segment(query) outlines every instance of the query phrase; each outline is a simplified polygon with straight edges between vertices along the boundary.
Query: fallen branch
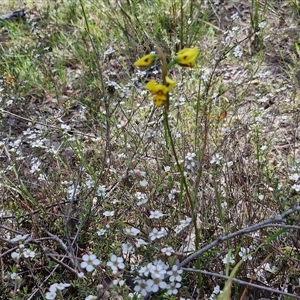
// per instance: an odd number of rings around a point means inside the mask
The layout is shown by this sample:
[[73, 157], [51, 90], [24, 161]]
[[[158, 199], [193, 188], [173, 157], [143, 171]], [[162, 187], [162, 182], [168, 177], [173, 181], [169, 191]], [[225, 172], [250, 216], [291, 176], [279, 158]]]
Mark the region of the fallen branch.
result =
[[[265, 286], [254, 284], [250, 282], [245, 281], [238, 279], [233, 278], [232, 281], [242, 285], [248, 286], [257, 289], [264, 290], [269, 292], [291, 297], [296, 299], [300, 299], [300, 296], [282, 291], [272, 288]], [[227, 280], [230, 278], [227, 276], [216, 273], [211, 272], [203, 270], [198, 270], [190, 268], [182, 268], [183, 271], [189, 272], [198, 273], [202, 274], [216, 277], [221, 278], [225, 280]]]
[[[207, 251], [226, 241], [238, 236], [246, 234], [260, 230], [267, 227], [272, 227], [276, 226], [273, 224], [284, 223], [286, 217], [300, 210], [300, 206], [294, 205], [294, 206], [285, 212], [280, 215], [276, 217], [271, 218], [254, 225], [244, 228], [233, 233], [229, 234], [226, 236], [221, 236], [209, 244], [202, 248], [196, 252], [190, 255], [180, 263], [180, 266], [183, 267]], [[282, 224], [284, 228], [285, 225], [286, 224]]]
[[19, 20], [26, 20], [26, 13], [24, 9], [21, 9], [11, 12], [8, 13], [1, 16], [0, 15], [0, 20], [5, 21], [10, 21], [15, 22]]

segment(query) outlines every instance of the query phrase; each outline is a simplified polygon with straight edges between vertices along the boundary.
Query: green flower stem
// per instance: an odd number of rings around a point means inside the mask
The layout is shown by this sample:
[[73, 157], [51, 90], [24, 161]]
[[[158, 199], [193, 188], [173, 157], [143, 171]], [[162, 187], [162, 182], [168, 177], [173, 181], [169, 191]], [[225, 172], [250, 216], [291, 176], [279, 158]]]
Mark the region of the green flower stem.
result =
[[176, 64], [177, 64], [177, 60], [176, 59], [172, 59], [168, 64], [167, 66], [167, 70], [168, 70], [173, 66]]
[[184, 173], [183, 167], [180, 165], [175, 148], [174, 142], [172, 136], [172, 135], [169, 124], [168, 113], [167, 109], [164, 109], [164, 124], [169, 138], [168, 142], [170, 143], [172, 151], [174, 155], [175, 161], [178, 169], [179, 169], [181, 176], [183, 185], [186, 191], [192, 214], [192, 218], [193, 224], [195, 231], [195, 240], [196, 250], [197, 252], [200, 243], [197, 225], [197, 214], [195, 210], [195, 206], [191, 196], [189, 190]]

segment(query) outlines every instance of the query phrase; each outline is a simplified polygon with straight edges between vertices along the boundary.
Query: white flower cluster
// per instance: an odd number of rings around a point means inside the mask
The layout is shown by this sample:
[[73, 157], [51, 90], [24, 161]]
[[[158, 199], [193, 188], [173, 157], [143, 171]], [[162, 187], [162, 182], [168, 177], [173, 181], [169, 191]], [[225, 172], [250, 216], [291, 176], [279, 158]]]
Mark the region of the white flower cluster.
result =
[[138, 206], [140, 206], [148, 202], [148, 198], [146, 194], [145, 193], [137, 192], [136, 191], [135, 196], [137, 198], [138, 202], [135, 204]]
[[82, 269], [86, 269], [87, 272], [92, 272], [95, 268], [97, 266], [102, 262], [97, 258], [95, 254], [91, 253], [92, 254], [84, 254], [82, 257], [82, 261], [80, 265]]
[[49, 292], [47, 292], [45, 296], [47, 300], [52, 300], [56, 298], [58, 290], [59, 291], [61, 291], [65, 289], [65, 288], [70, 286], [70, 284], [62, 283], [56, 283], [52, 284], [49, 288]]
[[121, 257], [116, 257], [118, 256], [114, 255], [115, 254], [111, 255], [110, 261], [105, 265], [109, 266], [112, 270], [113, 274], [117, 274], [119, 270], [123, 270], [125, 268], [124, 259]]
[[196, 155], [195, 153], [188, 152], [186, 155], [184, 162], [184, 167], [189, 171], [193, 173], [194, 171], [195, 173], [195, 168], [197, 167], [198, 163], [199, 162], [195, 159]]
[[36, 254], [35, 251], [29, 248], [25, 248], [25, 245], [22, 243], [29, 238], [29, 235], [27, 234], [25, 235], [18, 235], [12, 239], [11, 238], [10, 242], [19, 244], [17, 250], [11, 253], [11, 257], [15, 260], [19, 260], [21, 257], [28, 258], [34, 258]]
[[221, 290], [220, 291], [220, 286], [218, 285], [217, 284], [214, 288], [214, 289], [211, 295], [210, 294], [209, 300], [212, 300], [216, 299], [217, 295], [220, 294]]
[[252, 260], [252, 256], [250, 254], [250, 250], [251, 252], [250, 248], [241, 247], [240, 250], [239, 255], [242, 259], [244, 261], [248, 260]]
[[290, 181], [294, 182], [294, 183], [291, 188], [297, 192], [300, 192], [300, 175], [297, 173], [292, 173], [289, 177]]
[[148, 295], [148, 294], [152, 292], [156, 292], [160, 289], [165, 289], [169, 295], [175, 295], [178, 293], [178, 289], [181, 287], [182, 275], [181, 277], [182, 271], [177, 265], [173, 265], [171, 268], [168, 264], [160, 260], [156, 260], [152, 263], [150, 263], [146, 266], [141, 267], [138, 271], [139, 277], [135, 278], [135, 286], [134, 291], [144, 297]]
[[176, 233], [180, 233], [183, 229], [189, 226], [192, 220], [192, 218], [188, 217], [185, 219], [180, 221], [180, 224], [176, 226], [174, 230]]

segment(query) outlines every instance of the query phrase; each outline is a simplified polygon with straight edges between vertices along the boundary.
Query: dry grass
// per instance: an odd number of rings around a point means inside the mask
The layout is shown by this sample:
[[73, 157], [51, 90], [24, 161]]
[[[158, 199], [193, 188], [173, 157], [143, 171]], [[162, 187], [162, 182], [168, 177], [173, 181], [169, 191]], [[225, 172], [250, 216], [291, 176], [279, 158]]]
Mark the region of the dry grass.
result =
[[[0, 180], [0, 260], [1, 270], [0, 299], [45, 299], [51, 284], [58, 282], [71, 284], [56, 295], [62, 299], [87, 299], [89, 294], [101, 299], [130, 299], [140, 280], [151, 278], [144, 267], [157, 265], [169, 272], [173, 265], [184, 268], [177, 295], [169, 277], [157, 281], [167, 282], [166, 288], [155, 289], [155, 284], [149, 285], [148, 298], [155, 299], [212, 299], [217, 296], [216, 287], [223, 287], [230, 273], [235, 280], [228, 280], [222, 299], [286, 299], [299, 298], [299, 179], [299, 52], [298, 39], [299, 7], [291, 1], [242, 1], [230, 1], [225, 5], [203, 1], [188, 3], [181, 7], [181, 1], [138, 1], [128, 0], [112, 4], [108, 1], [27, 3], [27, 21], [1, 23], [0, 40], [1, 165]], [[170, 108], [155, 107], [144, 87], [148, 80], [161, 77], [160, 62], [145, 70], [134, 69], [133, 62], [156, 48], [160, 47], [169, 61], [181, 48], [198, 46], [201, 52], [195, 68], [173, 67], [168, 74], [178, 83], [171, 92]], [[101, 261], [91, 273], [81, 264], [85, 254], [94, 253]], [[114, 273], [108, 264], [112, 254], [125, 261]], [[1, 13], [19, 8], [22, 3], [7, 1], [1, 9]], [[160, 237], [150, 239], [156, 229], [162, 233]], [[131, 228], [139, 229], [137, 236], [127, 231]], [[22, 247], [30, 250], [33, 257], [28, 258]], [[164, 252], [165, 247], [173, 247], [170, 255]], [[18, 234], [26, 240], [11, 240]], [[231, 18], [236, 12], [240, 18]]]

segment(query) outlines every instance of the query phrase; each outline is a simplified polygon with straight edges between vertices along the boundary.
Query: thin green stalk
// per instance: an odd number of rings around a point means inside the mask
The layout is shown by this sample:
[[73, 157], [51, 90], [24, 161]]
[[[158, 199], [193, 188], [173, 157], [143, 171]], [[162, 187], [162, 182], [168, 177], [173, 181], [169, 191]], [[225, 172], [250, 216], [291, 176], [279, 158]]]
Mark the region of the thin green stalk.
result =
[[196, 249], [198, 249], [200, 241], [199, 240], [198, 230], [197, 225], [197, 215], [195, 210], [195, 206], [191, 196], [189, 190], [186, 179], [184, 173], [183, 167], [180, 165], [176, 151], [169, 124], [168, 113], [166, 109], [164, 111], [164, 116], [165, 124], [169, 139], [170, 144], [175, 160], [178, 169], [179, 169], [181, 176], [183, 185], [186, 191], [187, 196], [192, 214], [192, 218], [195, 231], [196, 241]]
[[184, 46], [183, 40], [183, 36], [184, 22], [184, 13], [183, 9], [184, 3], [183, 5], [183, 0], [181, 0], [180, 3], [180, 15], [181, 13], [180, 20], [180, 45], [182, 50]]
[[201, 90], [201, 85], [202, 81], [200, 80], [199, 79], [198, 92], [197, 96], [196, 111], [195, 124], [194, 139], [195, 143], [194, 145], [194, 149], [199, 149], [200, 147], [200, 139], [198, 138], [199, 128], [199, 122], [200, 108], [201, 96], [200, 92]]
[[95, 45], [91, 34], [90, 31], [89, 25], [85, 11], [82, 0], [80, 0], [80, 3], [82, 10], [85, 22], [87, 32], [92, 45], [95, 56], [96, 64], [98, 71], [103, 93], [104, 99], [105, 108], [106, 126], [106, 135], [105, 139], [106, 143], [105, 148], [103, 160], [103, 166], [107, 166], [109, 161], [110, 161], [109, 156], [110, 158], [111, 142], [110, 135], [111, 126], [110, 122], [111, 116], [110, 109], [110, 96], [105, 92], [106, 90], [106, 85], [105, 87], [102, 71], [102, 69], [100, 65], [100, 56], [96, 46]]
[[[192, 215], [192, 219], [193, 225], [195, 232], [195, 245], [196, 251], [198, 251], [200, 243], [199, 232], [197, 225], [197, 214], [195, 209], [195, 205], [189, 191], [188, 185], [185, 177], [183, 168], [180, 164], [177, 155], [171, 131], [169, 126], [168, 111], [167, 109], [164, 109], [164, 121], [167, 131], [168, 134], [171, 147], [175, 160], [178, 169], [179, 169], [181, 176], [181, 185], [183, 185], [186, 191], [186, 194], [189, 202]], [[197, 257], [196, 262], [196, 267], [201, 270], [201, 264], [200, 257]], [[199, 285], [201, 285], [203, 280], [201, 274], [198, 275]]]

